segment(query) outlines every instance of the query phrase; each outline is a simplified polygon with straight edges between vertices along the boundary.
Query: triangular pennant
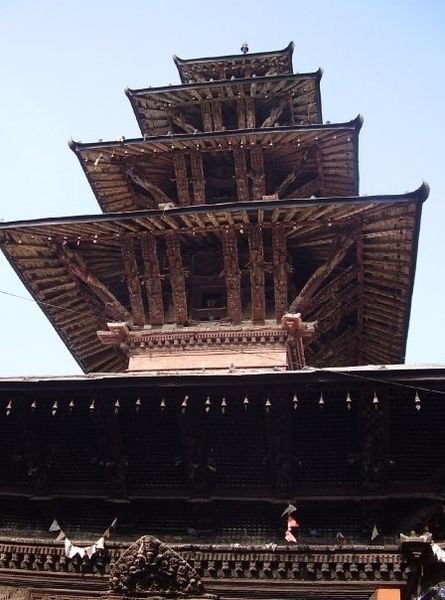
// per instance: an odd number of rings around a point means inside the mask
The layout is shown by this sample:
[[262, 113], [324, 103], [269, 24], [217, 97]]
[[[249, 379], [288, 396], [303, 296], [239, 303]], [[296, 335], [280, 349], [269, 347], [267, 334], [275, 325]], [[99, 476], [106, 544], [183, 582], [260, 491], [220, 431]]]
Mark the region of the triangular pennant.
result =
[[298, 528], [299, 526], [298, 522], [291, 516], [289, 514], [288, 519], [288, 523], [287, 521], [288, 529], [289, 529], [293, 527]]
[[284, 536], [286, 541], [292, 543], [297, 543], [297, 540], [290, 530], [288, 530], [285, 532], [285, 536]]
[[376, 526], [376, 524], [375, 523], [371, 534], [371, 541], [372, 541], [380, 535], [380, 534]]
[[61, 530], [60, 531], [56, 539], [54, 540], [57, 542], [63, 541], [66, 537], [65, 533]]
[[49, 531], [50, 532], [56, 532], [61, 530], [60, 526], [57, 520], [55, 519], [54, 519], [50, 526]]
[[109, 538], [111, 534], [110, 528], [107, 528], [104, 533], [103, 536], [105, 538]]
[[65, 544], [64, 542], [65, 550], [65, 554], [68, 558], [69, 557], [72, 546], [72, 545], [71, 541], [67, 538], [65, 536]]
[[118, 518], [117, 520], [117, 516], [113, 521], [110, 526], [111, 529], [115, 529], [117, 524]]
[[289, 504], [286, 508], [281, 515], [281, 517], [286, 516], [284, 515], [289, 515], [296, 511], [297, 509], [297, 507], [292, 504]]
[[85, 550], [86, 555], [90, 558], [96, 553], [96, 546], [94, 543], [93, 545], [86, 547]]

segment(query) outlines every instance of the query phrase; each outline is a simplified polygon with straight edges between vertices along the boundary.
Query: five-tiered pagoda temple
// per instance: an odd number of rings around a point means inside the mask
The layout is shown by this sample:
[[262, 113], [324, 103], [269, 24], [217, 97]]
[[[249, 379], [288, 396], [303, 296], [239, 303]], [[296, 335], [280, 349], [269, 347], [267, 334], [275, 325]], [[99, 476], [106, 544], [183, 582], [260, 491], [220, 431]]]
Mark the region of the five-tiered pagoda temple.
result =
[[85, 372], [84, 377], [0, 379], [0, 600], [199, 597], [284, 599], [329, 598], [396, 600], [431, 590], [442, 577], [443, 550], [437, 540], [445, 537], [443, 435], [445, 369], [403, 367], [422, 204], [429, 192], [426, 185], [402, 195], [359, 196], [358, 139], [363, 119], [323, 124], [320, 94], [321, 71], [293, 74], [291, 43], [285, 50], [237, 55], [186, 60], [175, 57], [181, 85], [126, 91], [141, 130], [141, 138], [94, 143], [70, 142], [103, 213], [97, 215], [71, 216], [0, 224], [0, 245], [8, 260]]

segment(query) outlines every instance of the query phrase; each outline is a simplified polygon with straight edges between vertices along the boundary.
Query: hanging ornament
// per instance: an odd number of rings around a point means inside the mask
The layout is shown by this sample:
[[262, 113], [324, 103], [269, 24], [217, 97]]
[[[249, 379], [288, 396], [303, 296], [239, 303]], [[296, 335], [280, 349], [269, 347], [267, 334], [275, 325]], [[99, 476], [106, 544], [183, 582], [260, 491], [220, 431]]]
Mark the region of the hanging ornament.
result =
[[58, 402], [59, 401], [55, 400], [52, 406], [51, 412], [53, 417], [54, 416], [55, 416], [57, 412], [58, 408]]
[[120, 408], [120, 403], [119, 399], [116, 399], [114, 406], [114, 414], [117, 415], [118, 415]]
[[160, 404], [161, 411], [164, 412], [166, 407], [166, 403], [164, 398], [162, 398]]
[[136, 412], [137, 413], [139, 413], [141, 408], [142, 403], [140, 397], [138, 397], [135, 404]]
[[417, 390], [416, 392], [414, 401], [416, 410], [419, 411], [420, 411], [421, 407], [421, 400], [419, 396]]
[[323, 408], [325, 404], [324, 397], [322, 392], [320, 393], [320, 397], [318, 403], [320, 409], [324, 409]]
[[93, 398], [89, 407], [90, 413], [92, 414], [94, 413], [96, 408], [95, 405], [95, 399]]
[[380, 403], [377, 395], [375, 391], [374, 394], [374, 396], [372, 401], [373, 407], [374, 405], [375, 410], [379, 410], [378, 409]]
[[294, 394], [292, 402], [293, 402], [293, 406], [294, 410], [297, 410], [298, 406], [298, 399], [297, 394]]
[[346, 398], [346, 402], [347, 410], [351, 410], [352, 404], [352, 400], [349, 392], [348, 390]]
[[265, 402], [265, 407], [266, 413], [269, 413], [271, 408], [272, 404], [269, 398], [267, 398]]
[[209, 396], [207, 396], [205, 403], [205, 412], [208, 414], [210, 412], [211, 406], [211, 401]]
[[224, 414], [225, 414], [227, 406], [227, 402], [224, 396], [221, 401], [221, 413]]
[[246, 412], [248, 409], [249, 404], [249, 400], [247, 396], [247, 395], [246, 395], [243, 401], [243, 405]]

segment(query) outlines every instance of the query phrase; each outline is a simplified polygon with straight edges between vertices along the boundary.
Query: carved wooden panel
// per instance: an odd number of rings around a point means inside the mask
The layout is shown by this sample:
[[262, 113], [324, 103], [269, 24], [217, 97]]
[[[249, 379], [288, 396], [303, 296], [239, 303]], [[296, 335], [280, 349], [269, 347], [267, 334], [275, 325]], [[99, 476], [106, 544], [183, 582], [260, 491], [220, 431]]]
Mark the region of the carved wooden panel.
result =
[[135, 253], [133, 238], [123, 238], [121, 241], [121, 250], [124, 269], [125, 273], [133, 319], [133, 323], [138, 326], [143, 326], [145, 323], [145, 315], [139, 279], [138, 268]]
[[228, 316], [234, 324], [240, 323], [242, 318], [240, 279], [236, 230], [228, 228], [222, 230], [221, 235], [223, 248], [224, 264], [224, 270], [226, 285], [226, 289]]
[[188, 319], [188, 315], [186, 294], [184, 270], [183, 271], [179, 236], [173, 231], [168, 231], [165, 236], [168, 263], [169, 265], [171, 287], [176, 320], [177, 324], [182, 324], [186, 323]]
[[159, 265], [157, 253], [156, 240], [154, 236], [150, 234], [146, 234], [140, 237], [140, 241], [144, 263], [145, 283], [149, 309], [149, 320], [151, 325], [162, 325], [164, 322], [164, 310]]
[[265, 318], [265, 289], [264, 284], [265, 280], [264, 273], [264, 260], [263, 237], [261, 226], [253, 225], [248, 228], [249, 257], [250, 271], [251, 299], [252, 308], [251, 311], [251, 317], [253, 322], [263, 322]]

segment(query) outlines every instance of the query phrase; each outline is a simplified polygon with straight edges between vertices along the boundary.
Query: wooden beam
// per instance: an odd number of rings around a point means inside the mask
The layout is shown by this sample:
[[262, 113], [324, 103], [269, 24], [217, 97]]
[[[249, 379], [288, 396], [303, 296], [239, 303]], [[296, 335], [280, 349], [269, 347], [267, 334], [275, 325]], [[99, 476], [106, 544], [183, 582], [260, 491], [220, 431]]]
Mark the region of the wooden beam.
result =
[[302, 312], [303, 314], [308, 310], [311, 298], [319, 289], [325, 280], [340, 263], [345, 256], [349, 248], [355, 240], [351, 232], [350, 231], [338, 236], [329, 254], [325, 263], [316, 269], [301, 290], [299, 294], [292, 302], [289, 310], [293, 313]]
[[173, 123], [177, 125], [180, 128], [186, 133], [194, 134], [196, 130], [194, 126], [187, 122], [182, 115], [174, 112], [171, 110], [166, 112]]
[[357, 366], [363, 364], [363, 331], [364, 309], [364, 274], [363, 251], [363, 231], [361, 219], [356, 231], [356, 252], [357, 274], [358, 299], [357, 308], [357, 361], [356, 359]]
[[320, 184], [319, 180], [317, 176], [303, 184], [294, 190], [292, 192], [288, 197], [294, 198], [299, 197], [304, 198], [308, 198], [313, 195], [320, 196]]
[[172, 293], [173, 303], [175, 311], [176, 321], [179, 324], [185, 324], [188, 320], [187, 302], [184, 271], [183, 269], [179, 235], [172, 231], [167, 231], [165, 237], [166, 247], [170, 276], [170, 281]]
[[299, 163], [295, 167], [281, 182], [276, 188], [274, 192], [280, 198], [284, 196], [287, 189], [303, 171], [307, 163], [308, 151], [305, 151], [302, 155]]
[[324, 164], [322, 150], [320, 146], [315, 146], [315, 152], [317, 168], [317, 172], [319, 184], [319, 193], [322, 197], [324, 194]]
[[210, 102], [201, 102], [201, 114], [202, 118], [203, 128], [205, 132], [209, 132], [213, 131], [213, 122], [212, 115], [211, 106]]
[[269, 127], [273, 127], [277, 121], [288, 104], [290, 98], [286, 97], [281, 100], [277, 106], [273, 107], [269, 115], [263, 122], [261, 125], [261, 128]]
[[288, 276], [287, 268], [286, 233], [284, 225], [280, 224], [276, 224], [272, 229], [273, 272], [274, 286], [275, 316], [278, 324], [283, 316], [287, 310], [288, 300], [288, 284], [287, 280]]
[[102, 303], [107, 317], [117, 321], [131, 322], [131, 316], [127, 309], [121, 304], [107, 286], [100, 281], [97, 277], [90, 272], [85, 261], [76, 253], [65, 246], [57, 246], [57, 254], [70, 273], [85, 284], [89, 289]]
[[238, 98], [237, 101], [237, 113], [238, 129], [245, 129], [246, 127], [246, 112], [244, 98]]
[[140, 237], [140, 241], [144, 263], [144, 269], [145, 281], [149, 310], [149, 321], [151, 325], [158, 326], [163, 325], [164, 321], [164, 310], [160, 272], [157, 252], [156, 239], [154, 235], [146, 233]]
[[245, 100], [246, 128], [255, 128], [256, 124], [255, 111], [255, 103], [253, 98], [249, 96], [245, 96]]
[[149, 182], [144, 178], [139, 175], [132, 169], [127, 169], [126, 174], [129, 179], [131, 183], [137, 186], [150, 195], [157, 202], [175, 204], [171, 198], [162, 190], [154, 184]]
[[211, 103], [211, 111], [213, 119], [213, 131], [223, 131], [223, 120], [221, 102], [218, 100]]
[[190, 154], [191, 167], [194, 201], [195, 205], [204, 204], [206, 200], [205, 191], [205, 180], [204, 175], [202, 155], [197, 151], [195, 151]]
[[251, 225], [248, 229], [249, 259], [250, 273], [251, 299], [251, 319], [255, 322], [264, 322], [265, 318], [265, 287], [264, 264], [264, 254], [262, 228], [257, 225]]
[[231, 320], [233, 324], [240, 324], [242, 317], [240, 276], [238, 256], [238, 248], [237, 243], [236, 230], [232, 228], [224, 228], [221, 232], [221, 237], [223, 250], [224, 264], [224, 271], [226, 287], [227, 305], [228, 316]]
[[261, 146], [257, 145], [250, 147], [250, 161], [252, 174], [253, 186], [252, 191], [254, 200], [261, 200], [265, 192], [265, 178], [264, 167], [263, 150]]
[[239, 202], [243, 202], [249, 200], [249, 194], [247, 174], [246, 157], [245, 150], [238, 148], [234, 148], [233, 152], [234, 160], [235, 173], [237, 188], [237, 196]]
[[121, 238], [121, 250], [123, 263], [126, 279], [134, 325], [141, 326], [145, 325], [145, 314], [139, 279], [138, 268], [136, 260], [133, 238]]
[[190, 203], [189, 180], [188, 178], [187, 169], [186, 158], [184, 154], [173, 154], [173, 161], [179, 205], [182, 206], [188, 206]]

